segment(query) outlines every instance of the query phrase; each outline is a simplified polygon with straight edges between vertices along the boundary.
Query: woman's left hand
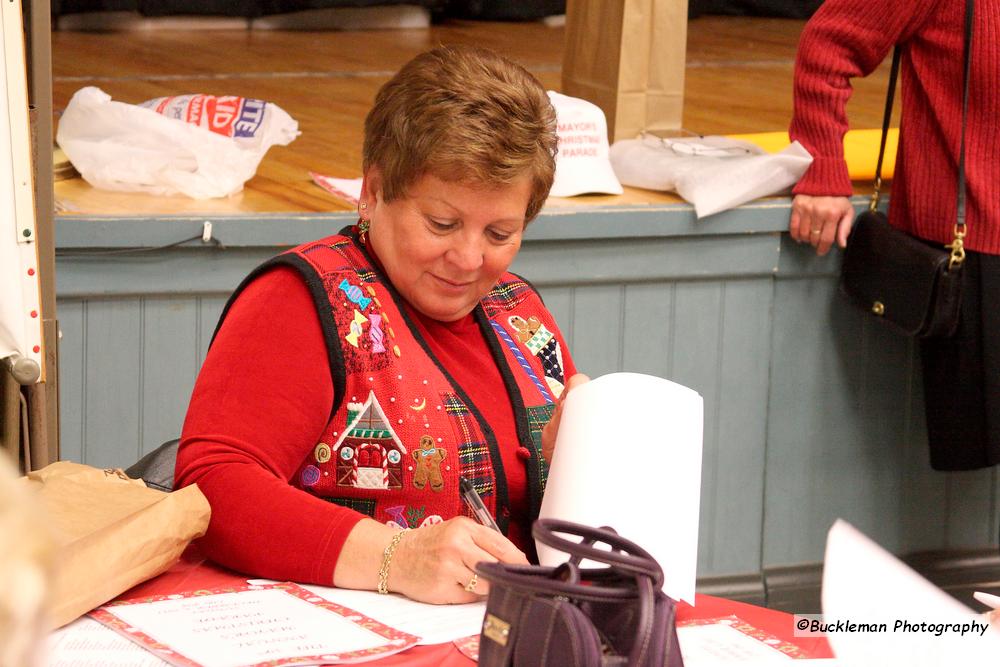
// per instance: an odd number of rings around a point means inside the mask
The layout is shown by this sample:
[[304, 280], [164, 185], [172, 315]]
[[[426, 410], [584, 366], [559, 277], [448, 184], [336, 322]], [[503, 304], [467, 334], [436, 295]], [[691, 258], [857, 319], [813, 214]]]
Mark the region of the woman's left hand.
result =
[[578, 373], [569, 378], [559, 399], [554, 413], [551, 419], [542, 430], [542, 456], [551, 464], [554, 452], [559, 425], [564, 401], [571, 390], [575, 387], [584, 384], [591, 379], [586, 375]]
[[789, 226], [790, 235], [796, 241], [809, 243], [816, 248], [816, 254], [822, 256], [827, 254], [835, 241], [841, 248], [845, 248], [853, 223], [855, 212], [849, 198], [841, 196], [814, 196], [801, 194], [794, 196]]

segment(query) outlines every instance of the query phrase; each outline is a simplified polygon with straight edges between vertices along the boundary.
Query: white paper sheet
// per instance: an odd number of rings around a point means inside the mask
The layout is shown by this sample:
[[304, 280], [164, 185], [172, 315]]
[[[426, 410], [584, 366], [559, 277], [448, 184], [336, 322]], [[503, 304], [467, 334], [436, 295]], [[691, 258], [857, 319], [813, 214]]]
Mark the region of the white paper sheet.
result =
[[385, 624], [421, 638], [419, 644], [440, 644], [480, 633], [486, 608], [485, 602], [450, 605], [436, 605], [417, 602], [399, 595], [382, 595], [372, 592], [314, 586], [302, 586], [308, 590], [331, 601], [356, 610]]
[[962, 635], [955, 631], [942, 632], [899, 629], [896, 624], [904, 622], [914, 626], [924, 623], [929, 625], [985, 623], [985, 619], [966, 607], [922, 577], [845, 521], [838, 520], [829, 531], [825, 558], [822, 595], [823, 622], [830, 623], [840, 620], [877, 625], [885, 622], [887, 631], [868, 632], [827, 631], [827, 637], [838, 659], [852, 667], [884, 667], [894, 665], [919, 667], [996, 665], [1000, 655], [1000, 632], [990, 629], [981, 635], [977, 632]]
[[328, 192], [344, 200], [355, 206], [360, 200], [363, 179], [359, 178], [351, 179], [336, 178], [320, 174], [313, 172], [309, 172], [313, 182]]
[[[703, 400], [696, 391], [662, 378], [632, 373], [616, 373], [602, 376], [574, 389], [567, 397], [540, 514], [592, 526], [611, 526], [622, 536], [644, 547], [660, 564], [665, 574], [664, 590], [670, 597], [694, 604], [697, 557], [703, 431]], [[539, 544], [538, 551], [542, 564], [554, 565], [566, 560], [566, 555]]]
[[[486, 606], [485, 602], [451, 605], [436, 605], [417, 602], [399, 595], [380, 595], [371, 591], [362, 591], [310, 585], [302, 587], [321, 597], [364, 614], [385, 624], [421, 638], [419, 644], [424, 645], [445, 643], [480, 633]], [[247, 582], [251, 584], [274, 583], [267, 580], [252, 579]]]
[[383, 629], [351, 612], [345, 615], [324, 607], [315, 595], [290, 585], [301, 593], [303, 598], [280, 588], [267, 587], [236, 592], [176, 595], [153, 601], [102, 607], [94, 614], [102, 621], [148, 645], [167, 648], [154, 648], [168, 661], [178, 664], [211, 667], [234, 667], [269, 664], [276, 659], [287, 665], [330, 664], [368, 660], [402, 650], [414, 644], [416, 639], [390, 629]]
[[54, 632], [48, 637], [46, 645], [47, 658], [44, 663], [50, 667], [167, 667], [169, 664], [111, 629], [92, 619], [84, 617]]

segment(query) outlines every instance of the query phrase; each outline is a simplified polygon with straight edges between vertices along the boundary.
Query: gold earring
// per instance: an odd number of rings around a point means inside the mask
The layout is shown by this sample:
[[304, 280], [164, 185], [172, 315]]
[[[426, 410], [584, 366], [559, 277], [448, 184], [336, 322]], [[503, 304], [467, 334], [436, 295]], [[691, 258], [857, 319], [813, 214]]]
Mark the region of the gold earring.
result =
[[367, 241], [367, 234], [370, 228], [370, 219], [361, 218], [358, 223], [357, 227], [358, 231], [358, 236], [359, 240], [362, 245], [366, 245]]

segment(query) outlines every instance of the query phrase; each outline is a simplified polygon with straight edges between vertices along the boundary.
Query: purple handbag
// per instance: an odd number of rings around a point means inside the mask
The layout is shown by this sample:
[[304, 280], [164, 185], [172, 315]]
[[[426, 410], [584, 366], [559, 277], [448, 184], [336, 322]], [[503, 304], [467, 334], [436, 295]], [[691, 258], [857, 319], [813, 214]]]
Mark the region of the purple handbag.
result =
[[[599, 667], [618, 664], [639, 667], [683, 667], [675, 624], [675, 602], [662, 592], [663, 573], [659, 565], [645, 550], [608, 528], [595, 528], [556, 519], [538, 519], [531, 530], [536, 541], [569, 554], [571, 560], [556, 567], [515, 565], [481, 562], [475, 570], [491, 583], [479, 648], [479, 664], [487, 667], [520, 666]], [[603, 563], [609, 567], [579, 568], [582, 559]], [[556, 533], [582, 537], [579, 543]], [[607, 544], [611, 551], [595, 547], [597, 543]]]

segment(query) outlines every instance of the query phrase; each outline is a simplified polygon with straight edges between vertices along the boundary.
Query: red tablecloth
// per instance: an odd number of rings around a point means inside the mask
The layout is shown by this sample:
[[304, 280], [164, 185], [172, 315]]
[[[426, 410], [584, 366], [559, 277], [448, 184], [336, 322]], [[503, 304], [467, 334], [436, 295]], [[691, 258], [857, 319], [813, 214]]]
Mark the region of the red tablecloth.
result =
[[[793, 616], [787, 613], [716, 597], [698, 594], [695, 607], [682, 602], [677, 607], [678, 622], [734, 615], [753, 626], [784, 641], [802, 648], [803, 657], [824, 658], [833, 656], [825, 638], [794, 637]], [[135, 587], [121, 595], [118, 599], [128, 599], [245, 584], [247, 577], [230, 571], [204, 559], [195, 547], [190, 547], [179, 562], [159, 576]], [[402, 653], [375, 661], [369, 664], [387, 665], [468, 667], [474, 663], [459, 652], [455, 645], [447, 644], [414, 647]]]

